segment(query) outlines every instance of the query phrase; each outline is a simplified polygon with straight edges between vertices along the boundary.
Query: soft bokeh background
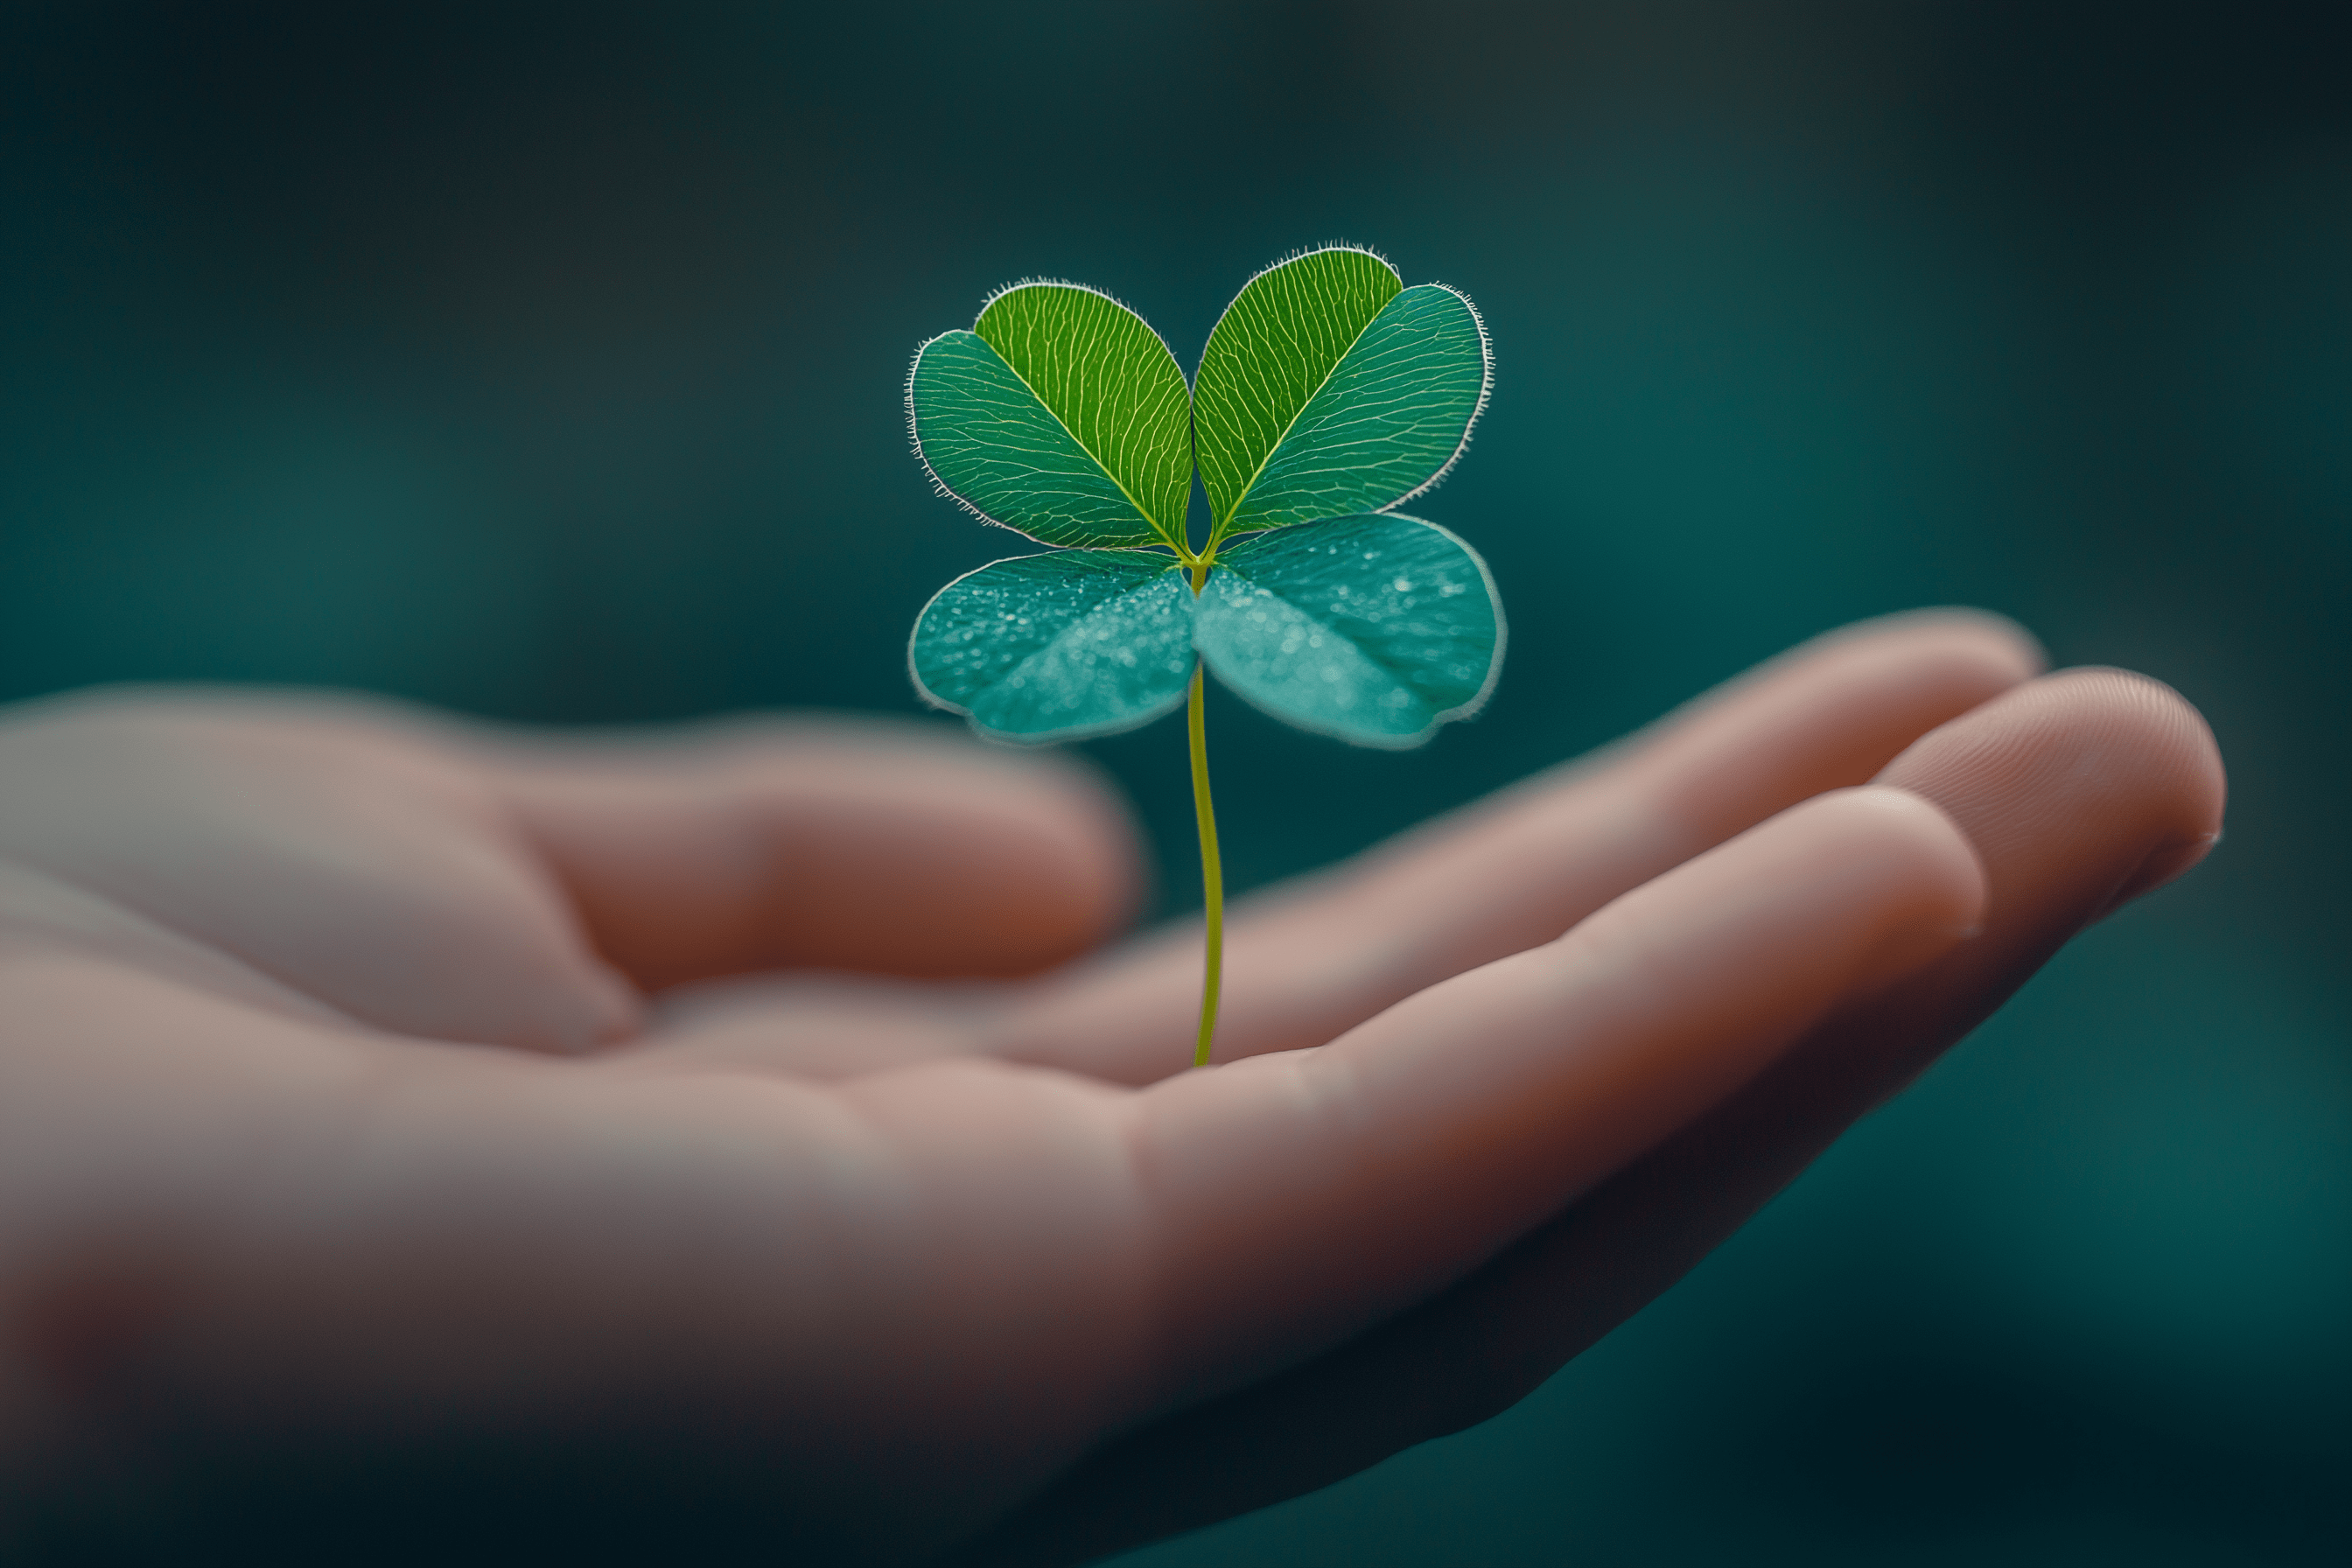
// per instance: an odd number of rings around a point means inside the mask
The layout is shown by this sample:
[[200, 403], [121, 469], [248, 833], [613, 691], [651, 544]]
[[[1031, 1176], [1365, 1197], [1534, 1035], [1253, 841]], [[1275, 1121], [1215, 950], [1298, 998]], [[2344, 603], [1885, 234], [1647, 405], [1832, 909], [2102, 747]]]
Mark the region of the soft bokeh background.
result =
[[[933, 496], [907, 451], [898, 399], [909, 351], [1013, 277], [1054, 273], [1118, 291], [1191, 360], [1248, 272], [1302, 242], [1358, 238], [1479, 301], [1499, 345], [1496, 403], [1464, 468], [1423, 509], [1487, 551], [1514, 616], [1510, 668], [1486, 716], [1408, 757], [1354, 752], [1281, 730], [1226, 700], [1212, 713], [1230, 875], [1244, 888], [1322, 861], [1616, 733], [1786, 644], [1849, 618], [1924, 603], [1978, 603], [2026, 621], [2063, 661], [2129, 664], [2184, 690], [2218, 731], [2234, 781], [2230, 841], [2190, 881], [2095, 931], [1911, 1095], [1872, 1121], [1688, 1281], [1509, 1415], [1318, 1496], [1136, 1556], [1135, 1563], [2243, 1563], [2345, 1560], [2352, 1397], [2352, 851], [2344, 830], [2352, 647], [2352, 58], [2340, 6], [2006, 4], [881, 5], [16, 5], [0, 25], [0, 697], [127, 679], [322, 682], [530, 721], [644, 721], [773, 704], [911, 711], [901, 639], [937, 584], [1011, 547]], [[1180, 725], [1090, 746], [1131, 793], [1161, 852], [1167, 913], [1192, 898]]]

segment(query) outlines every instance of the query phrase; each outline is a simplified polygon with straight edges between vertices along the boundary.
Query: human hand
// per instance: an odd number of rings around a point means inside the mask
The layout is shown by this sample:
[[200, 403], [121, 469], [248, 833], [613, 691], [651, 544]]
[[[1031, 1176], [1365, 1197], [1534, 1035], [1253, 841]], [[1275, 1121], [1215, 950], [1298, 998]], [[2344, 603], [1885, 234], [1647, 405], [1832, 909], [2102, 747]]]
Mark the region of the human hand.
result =
[[1181, 930], [1026, 981], [1003, 981], [1091, 946], [1131, 898], [1130, 852], [1111, 808], [1064, 765], [877, 726], [751, 726], [660, 742], [549, 743], [347, 704], [218, 699], [101, 699], [25, 710], [0, 736], [0, 1467], [21, 1499], [152, 1495], [256, 1552], [356, 1557], [367, 1539], [579, 1559], [710, 1529], [824, 1558], [1071, 1561], [1293, 1495], [1501, 1409], [1689, 1267], [1848, 1123], [1986, 1014], [2076, 928], [2193, 864], [2219, 828], [2220, 764], [2195, 714], [2158, 686], [2108, 671], [2032, 679], [2033, 651], [1999, 622], [1950, 615], [1895, 618], [1813, 644], [1625, 743], [1236, 910], [1219, 1055], [1235, 1065], [1187, 1073], [1195, 952]]

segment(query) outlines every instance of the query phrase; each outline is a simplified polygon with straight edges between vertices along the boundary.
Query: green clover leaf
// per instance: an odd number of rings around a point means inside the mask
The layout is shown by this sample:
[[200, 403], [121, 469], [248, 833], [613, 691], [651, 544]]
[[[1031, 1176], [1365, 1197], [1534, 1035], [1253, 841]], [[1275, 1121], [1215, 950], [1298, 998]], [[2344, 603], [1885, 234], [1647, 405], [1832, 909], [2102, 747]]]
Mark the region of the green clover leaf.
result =
[[1439, 284], [1406, 288], [1388, 263], [1364, 250], [1328, 247], [1269, 268], [1249, 282], [1220, 319], [1204, 349], [1193, 397], [1198, 461], [1217, 537], [1390, 509], [1431, 489], [1458, 458], [1487, 394], [1490, 368], [1484, 328], [1466, 298]]
[[[1472, 547], [1445, 529], [1392, 510], [1433, 488], [1459, 458], [1492, 384], [1485, 327], [1465, 297], [1440, 284], [1407, 286], [1382, 258], [1343, 245], [1302, 252], [1253, 277], [1215, 325], [1191, 387], [1161, 338], [1108, 294], [1066, 282], [1024, 281], [991, 296], [971, 330], [943, 332], [918, 349], [906, 397], [915, 448], [940, 489], [986, 521], [1064, 550], [998, 561], [950, 584], [920, 612], [909, 644], [909, 670], [920, 694], [995, 739], [1038, 744], [1113, 732], [1148, 722], [1187, 700], [1210, 931], [1197, 1060], [1209, 1059], [1221, 968], [1222, 891], [1204, 746], [1202, 669], [1281, 721], [1364, 746], [1412, 748], [1483, 705], [1499, 672], [1506, 633], [1491, 575]], [[1212, 510], [1206, 542], [1195, 550], [1185, 515], [1196, 467]]]
[[1140, 318], [1105, 294], [1076, 285], [1033, 281], [1007, 288], [989, 300], [971, 331], [946, 332], [921, 346], [909, 377], [908, 403], [918, 451], [941, 489], [983, 518], [1048, 544], [1107, 547], [1179, 543], [1192, 480], [1189, 396], [1182, 374], [1166, 345]]

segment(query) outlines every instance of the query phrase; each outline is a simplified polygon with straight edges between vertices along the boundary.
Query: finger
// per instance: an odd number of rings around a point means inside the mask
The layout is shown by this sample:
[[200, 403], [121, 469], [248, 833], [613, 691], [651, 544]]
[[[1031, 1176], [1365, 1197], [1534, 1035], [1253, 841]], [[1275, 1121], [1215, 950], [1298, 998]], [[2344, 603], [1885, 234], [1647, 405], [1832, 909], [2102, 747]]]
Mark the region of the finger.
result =
[[686, 739], [501, 751], [494, 763], [517, 819], [571, 890], [598, 951], [646, 988], [766, 969], [809, 968], [929, 976], [1006, 975], [1032, 972], [1089, 946], [1129, 917], [1139, 885], [1131, 834], [1119, 809], [1095, 777], [1060, 757], [986, 749], [921, 726], [840, 722], [735, 725]]
[[[1864, 781], [1920, 735], [2034, 674], [2040, 650], [2013, 624], [1979, 612], [1941, 610], [1886, 617], [1814, 640], [1706, 696], [1618, 747], [1515, 788], [1385, 847], [1346, 870], [1238, 910], [1226, 937], [1225, 1000], [1215, 1054], [1221, 1061], [1319, 1043], [1440, 980], [1552, 939], [1608, 900], [1802, 799]], [[1173, 932], [1135, 958], [1076, 976], [1003, 1021], [996, 1050], [1011, 1058], [1129, 1082], [1150, 1082], [1189, 1063], [1201, 971], [1198, 928]]]
[[1789, 1181], [1843, 1129], [1982, 1019], [2081, 925], [2193, 864], [2219, 834], [2224, 787], [2220, 760], [2201, 720], [2168, 690], [2134, 676], [2090, 670], [2032, 683], [1922, 739], [1880, 775], [1932, 800], [1966, 830], [1987, 868], [1985, 929], [1878, 998], [1828, 1020], [1723, 1104], [1611, 1178], [1457, 1287], [1315, 1363], [1144, 1430], [1100, 1454], [989, 1542], [979, 1558], [1041, 1564], [1076, 1562], [1305, 1493], [1506, 1408], [1673, 1282]]
[[1842, 791], [1801, 805], [1622, 898], [1555, 943], [1490, 964], [1414, 996], [1326, 1048], [1259, 1059], [1161, 1085], [1143, 1100], [1136, 1158], [1167, 1281], [1170, 1395], [1195, 1398], [1208, 1383], [1245, 1379], [1342, 1338], [1452, 1279], [1753, 1076], [1775, 1053], [1848, 994], [1887, 983], [1961, 939], [1980, 911], [1981, 872], [1959, 831], [1920, 798], [1894, 790]]

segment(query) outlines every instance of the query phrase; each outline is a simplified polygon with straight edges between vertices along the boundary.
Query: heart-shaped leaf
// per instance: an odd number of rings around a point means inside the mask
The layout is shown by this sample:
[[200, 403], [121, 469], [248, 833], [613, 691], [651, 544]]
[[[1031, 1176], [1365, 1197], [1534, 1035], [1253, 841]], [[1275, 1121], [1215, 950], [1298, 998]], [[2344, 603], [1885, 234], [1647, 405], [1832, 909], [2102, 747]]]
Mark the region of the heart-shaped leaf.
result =
[[1217, 538], [1387, 509], [1434, 485], [1459, 456], [1490, 387], [1491, 360], [1483, 326], [1466, 299], [1440, 284], [1406, 288], [1387, 262], [1363, 249], [1332, 247], [1287, 260], [1253, 278], [1220, 319], [1203, 353], [1193, 396], [1196, 452]]
[[1163, 342], [1137, 314], [1098, 291], [1063, 282], [1032, 282], [1005, 289], [985, 306], [972, 331], [943, 333], [919, 349], [908, 382], [908, 406], [918, 451], [940, 488], [985, 519], [1050, 544], [1102, 548], [1178, 542], [1181, 537], [1192, 470], [1188, 395], [1183, 374]]
[[1163, 552], [1077, 550], [997, 561], [950, 583], [929, 602], [918, 619], [909, 646], [909, 667], [920, 694], [937, 706], [967, 714], [977, 728], [1001, 738], [1038, 743], [1125, 730], [1153, 719], [1181, 702], [1195, 664], [1192, 642], [1196, 601], [1183, 569]]
[[1409, 516], [1382, 514], [1344, 517], [1244, 539], [1223, 550], [1200, 596], [1193, 640], [1212, 672], [1256, 706], [1286, 722], [1364, 745], [1400, 749], [1422, 744], [1445, 721], [1469, 717], [1485, 702], [1500, 667], [1505, 628], [1490, 575], [1479, 556], [1447, 530]]

